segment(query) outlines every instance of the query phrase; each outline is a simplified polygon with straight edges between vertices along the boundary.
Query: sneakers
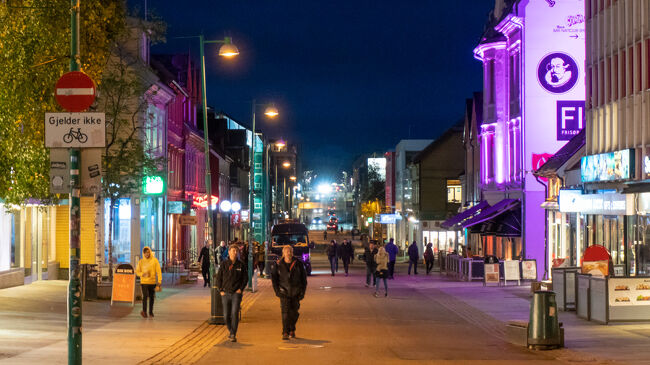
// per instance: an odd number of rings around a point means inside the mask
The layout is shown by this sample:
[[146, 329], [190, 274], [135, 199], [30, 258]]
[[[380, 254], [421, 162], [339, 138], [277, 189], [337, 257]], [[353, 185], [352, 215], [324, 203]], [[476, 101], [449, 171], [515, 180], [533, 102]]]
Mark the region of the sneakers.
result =
[[237, 342], [236, 336], [234, 334], [230, 334], [228, 337], [231, 343], [232, 342]]
[[154, 318], [154, 315], [151, 311], [149, 314], [149, 317]]
[[378, 298], [378, 293], [376, 292], [372, 295], [376, 298]]
[[294, 339], [296, 338], [295, 331], [291, 331], [289, 334], [290, 338], [294, 338]]
[[289, 340], [289, 334], [285, 333], [283, 333], [282, 336], [282, 340]]
[[146, 312], [145, 311], [141, 311], [140, 314], [143, 318], [147, 318], [148, 317]]
[[370, 287], [370, 285], [369, 284], [365, 284], [365, 287]]
[[386, 291], [385, 296], [386, 298], [388, 296]]

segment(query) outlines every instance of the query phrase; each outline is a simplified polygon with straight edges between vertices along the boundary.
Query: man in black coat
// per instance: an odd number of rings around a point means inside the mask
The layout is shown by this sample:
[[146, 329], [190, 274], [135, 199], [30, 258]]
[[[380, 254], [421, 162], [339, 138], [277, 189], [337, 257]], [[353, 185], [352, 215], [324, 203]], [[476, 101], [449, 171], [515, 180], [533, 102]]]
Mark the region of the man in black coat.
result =
[[204, 280], [204, 287], [209, 286], [210, 284], [209, 269], [210, 271], [210, 254], [209, 249], [207, 245], [206, 245], [201, 249], [200, 254], [198, 260], [201, 264], [202, 275]]
[[408, 275], [412, 274], [411, 273], [411, 269], [413, 266], [414, 274], [414, 275], [418, 275], [417, 271], [417, 267], [419, 258], [419, 250], [417, 244], [418, 243], [414, 240], [410, 246], [408, 248], [409, 264], [408, 271]]
[[379, 250], [375, 246], [375, 241], [370, 241], [368, 247], [365, 248], [364, 258], [366, 265], [366, 287], [370, 287], [370, 278], [372, 277], [372, 282], [373, 288], [376, 280], [375, 273], [377, 265], [375, 260], [375, 256]]
[[303, 262], [293, 256], [293, 248], [290, 246], [285, 246], [282, 251], [282, 256], [274, 266], [272, 273], [272, 283], [276, 296], [280, 298], [281, 304], [283, 331], [282, 329], [282, 340], [289, 340], [290, 337], [295, 338], [296, 325], [299, 315], [300, 302], [304, 297], [307, 285], [307, 275]]
[[229, 258], [222, 262], [219, 268], [216, 278], [216, 286], [220, 293], [223, 305], [224, 316], [227, 327], [230, 333], [229, 338], [232, 342], [236, 342], [236, 336], [239, 319], [239, 313], [243, 291], [247, 285], [248, 279], [247, 268], [242, 261], [237, 258], [239, 248], [235, 245], [231, 245], [228, 252]]
[[339, 256], [342, 260], [344, 267], [345, 272], [345, 276], [348, 276], [349, 265], [354, 258], [354, 249], [351, 242], [346, 239], [339, 247]]

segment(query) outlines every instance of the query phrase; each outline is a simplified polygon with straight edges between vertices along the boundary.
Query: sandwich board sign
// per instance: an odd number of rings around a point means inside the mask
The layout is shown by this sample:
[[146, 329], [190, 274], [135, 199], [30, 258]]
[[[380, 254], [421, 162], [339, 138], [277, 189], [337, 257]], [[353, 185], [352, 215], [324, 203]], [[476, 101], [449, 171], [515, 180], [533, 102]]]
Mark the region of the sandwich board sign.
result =
[[135, 277], [136, 277], [134, 269], [130, 264], [121, 264], [116, 267], [113, 277], [113, 282], [111, 300], [111, 306], [115, 302], [130, 302], [133, 307], [135, 300]]

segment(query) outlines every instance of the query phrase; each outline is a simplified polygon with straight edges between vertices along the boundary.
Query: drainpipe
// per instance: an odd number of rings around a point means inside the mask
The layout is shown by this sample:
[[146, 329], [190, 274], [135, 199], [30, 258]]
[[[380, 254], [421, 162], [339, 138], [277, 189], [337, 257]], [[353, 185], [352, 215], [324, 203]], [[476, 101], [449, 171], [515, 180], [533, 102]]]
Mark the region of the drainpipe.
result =
[[[545, 208], [545, 222], [544, 220], [545, 228], [544, 235], [545, 239], [544, 243], [545, 247], [544, 264], [544, 278], [548, 280], [548, 249], [549, 251], [548, 242], [548, 213]], [[539, 176], [535, 175], [536, 181], [544, 187], [545, 195], [545, 199], [548, 195], [548, 186], [540, 180]]]

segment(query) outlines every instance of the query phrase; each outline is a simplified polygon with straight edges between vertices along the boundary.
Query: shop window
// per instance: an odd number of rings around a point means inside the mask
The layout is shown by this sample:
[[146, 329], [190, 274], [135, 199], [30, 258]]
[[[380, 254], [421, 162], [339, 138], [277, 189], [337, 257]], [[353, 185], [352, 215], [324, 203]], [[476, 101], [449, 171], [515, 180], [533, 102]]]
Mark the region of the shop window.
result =
[[140, 243], [140, 251], [146, 246], [151, 247], [155, 254], [155, 255], [161, 262], [164, 261], [162, 256], [164, 251], [162, 239], [163, 225], [163, 197], [144, 197], [141, 199], [140, 212], [140, 232], [141, 236]]
[[118, 200], [117, 204], [111, 208], [110, 199], [105, 199], [105, 247], [104, 251], [105, 263], [108, 263], [109, 255], [109, 240], [111, 232], [110, 227], [110, 217], [111, 209], [113, 210], [114, 218], [112, 234], [113, 249], [112, 250], [112, 263], [129, 263], [131, 260], [131, 203], [130, 198], [123, 198]]
[[447, 183], [447, 189], [448, 197], [447, 202], [452, 203], [460, 203], [462, 198], [462, 188], [459, 180], [448, 180]]

